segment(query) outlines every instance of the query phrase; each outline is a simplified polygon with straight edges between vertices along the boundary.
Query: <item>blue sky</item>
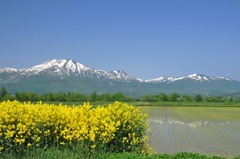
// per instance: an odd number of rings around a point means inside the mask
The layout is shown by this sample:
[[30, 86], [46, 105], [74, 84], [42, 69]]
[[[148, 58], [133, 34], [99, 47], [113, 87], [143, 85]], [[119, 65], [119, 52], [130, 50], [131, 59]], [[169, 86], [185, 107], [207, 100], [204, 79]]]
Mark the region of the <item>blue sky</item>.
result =
[[36, 1], [28, 0], [24, 0], [20, 1], [16, 0], [1, 0], [0, 5], [0, 68], [8, 67], [21, 68], [25, 68], [42, 63], [51, 59], [72, 59], [93, 68], [109, 71], [116, 69], [124, 70], [128, 75], [144, 79], [156, 78], [160, 76], [183, 76], [188, 74], [197, 73], [213, 76], [224, 76], [240, 80], [240, 0], [234, 0], [124, 0], [117, 1], [111, 0], [82, 0], [77, 1], [57, 0], [40, 0]]

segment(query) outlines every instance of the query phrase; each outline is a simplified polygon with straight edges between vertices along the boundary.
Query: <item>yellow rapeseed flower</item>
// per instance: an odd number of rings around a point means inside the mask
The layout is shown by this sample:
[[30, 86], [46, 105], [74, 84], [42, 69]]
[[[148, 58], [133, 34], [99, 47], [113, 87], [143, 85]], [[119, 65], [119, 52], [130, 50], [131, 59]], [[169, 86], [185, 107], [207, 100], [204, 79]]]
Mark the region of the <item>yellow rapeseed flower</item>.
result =
[[32, 145], [33, 144], [29, 143], [28, 142], [27, 147], [31, 147]]
[[93, 149], [97, 146], [95, 144], [90, 146], [92, 147], [91, 148]]
[[[53, 140], [62, 145], [85, 141], [89, 142], [90, 146], [95, 148], [97, 143], [101, 143], [105, 144], [112, 143], [121, 142], [127, 145], [131, 142], [133, 145], [141, 145], [141, 143], [145, 141], [143, 132], [139, 133], [140, 126], [144, 132], [147, 129], [147, 121], [146, 123], [147, 116], [141, 113], [141, 111], [130, 105], [123, 103], [117, 102], [110, 104], [107, 106], [99, 106], [95, 108], [89, 103], [84, 103], [83, 105], [70, 107], [62, 104], [57, 105], [53, 104], [47, 104], [40, 101], [35, 104], [28, 102], [21, 103], [17, 101], [5, 101], [0, 103], [0, 140], [3, 140], [6, 145], [1, 145], [1, 147], [12, 149], [13, 145], [9, 146], [10, 144], [15, 143], [23, 145], [27, 147], [44, 147], [46, 140]], [[24, 144], [26, 141], [32, 143]]]

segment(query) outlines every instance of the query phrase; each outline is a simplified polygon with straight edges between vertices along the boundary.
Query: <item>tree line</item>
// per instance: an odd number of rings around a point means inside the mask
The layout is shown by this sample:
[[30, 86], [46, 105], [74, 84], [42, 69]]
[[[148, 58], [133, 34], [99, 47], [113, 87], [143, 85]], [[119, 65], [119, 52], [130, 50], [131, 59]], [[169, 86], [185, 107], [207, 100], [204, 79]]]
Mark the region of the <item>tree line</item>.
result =
[[203, 96], [199, 94], [191, 96], [189, 95], [183, 95], [176, 93], [169, 94], [161, 93], [160, 93], [156, 95], [149, 95], [147, 94], [141, 97], [132, 97], [125, 94], [121, 92], [113, 93], [107, 93], [97, 94], [94, 90], [94, 92], [88, 95], [77, 92], [65, 92], [51, 93], [51, 92], [43, 94], [40, 94], [32, 92], [18, 92], [14, 94], [10, 94], [4, 87], [0, 87], [0, 101], [7, 100], [29, 101], [50, 101], [71, 102], [94, 102], [98, 101], [107, 102], [112, 102], [116, 101], [125, 102], [132, 102], [136, 101], [143, 102], [240, 102], [240, 98], [234, 98], [228, 97], [228, 98], [220, 96]]

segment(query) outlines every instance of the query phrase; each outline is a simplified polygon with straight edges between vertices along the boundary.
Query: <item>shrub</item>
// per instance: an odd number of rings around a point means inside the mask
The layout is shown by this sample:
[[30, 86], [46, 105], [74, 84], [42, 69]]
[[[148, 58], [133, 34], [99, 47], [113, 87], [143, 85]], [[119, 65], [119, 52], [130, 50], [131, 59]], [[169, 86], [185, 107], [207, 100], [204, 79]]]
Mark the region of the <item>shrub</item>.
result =
[[28, 102], [21, 103], [17, 101], [7, 101], [0, 103], [0, 152], [13, 152], [19, 154], [24, 154], [26, 151], [39, 148], [45, 149], [53, 146], [60, 148], [73, 148], [76, 146], [83, 146], [86, 151], [90, 153], [99, 149], [104, 149], [110, 152], [123, 152], [148, 153], [150, 150], [147, 140], [146, 132], [148, 127], [146, 115], [141, 113], [139, 109], [124, 103], [116, 102], [107, 106], [99, 106], [94, 108], [88, 103], [84, 103], [84, 105], [70, 107], [65, 105], [43, 104], [41, 101], [36, 104]]

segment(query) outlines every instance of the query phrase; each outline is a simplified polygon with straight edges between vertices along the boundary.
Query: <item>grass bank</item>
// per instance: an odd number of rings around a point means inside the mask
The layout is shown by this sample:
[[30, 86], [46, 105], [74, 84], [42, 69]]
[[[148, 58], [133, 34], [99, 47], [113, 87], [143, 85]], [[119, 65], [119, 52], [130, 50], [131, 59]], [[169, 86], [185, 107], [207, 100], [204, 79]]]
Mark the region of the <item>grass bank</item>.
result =
[[83, 151], [78, 149], [72, 150], [66, 149], [50, 148], [46, 150], [42, 149], [40, 149], [33, 151], [32, 151], [23, 156], [19, 156], [7, 153], [1, 154], [0, 153], [0, 158], [9, 159], [240, 159], [240, 156], [231, 158], [229, 158], [218, 156], [212, 156], [200, 154], [188, 153], [184, 152], [175, 154], [154, 154], [144, 155], [132, 153], [108, 153], [101, 151], [97, 151], [89, 153], [83, 153]]

